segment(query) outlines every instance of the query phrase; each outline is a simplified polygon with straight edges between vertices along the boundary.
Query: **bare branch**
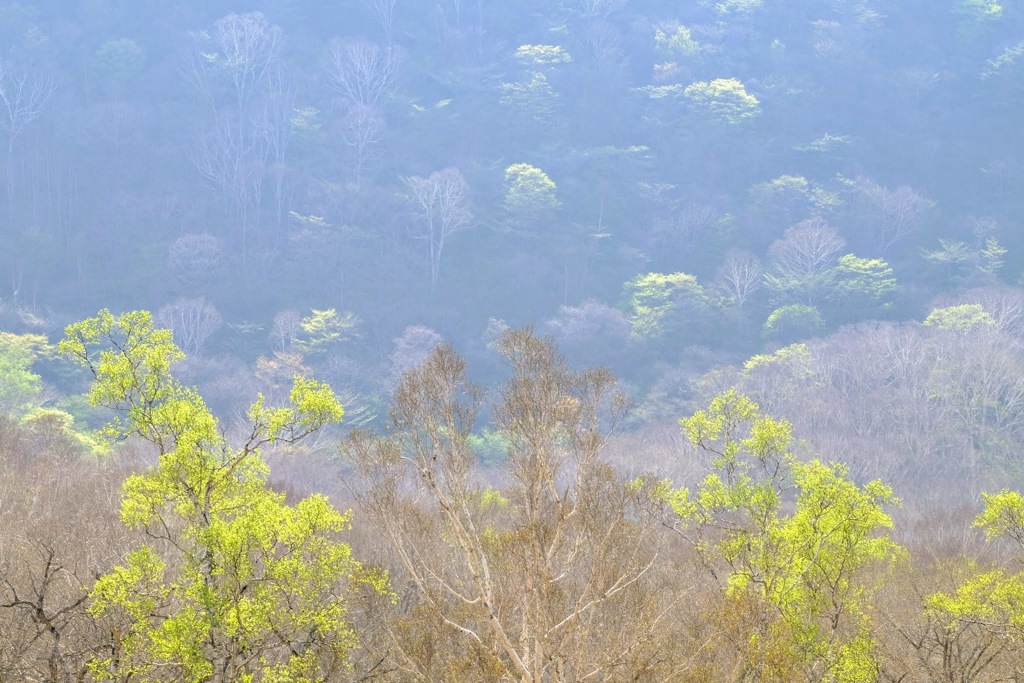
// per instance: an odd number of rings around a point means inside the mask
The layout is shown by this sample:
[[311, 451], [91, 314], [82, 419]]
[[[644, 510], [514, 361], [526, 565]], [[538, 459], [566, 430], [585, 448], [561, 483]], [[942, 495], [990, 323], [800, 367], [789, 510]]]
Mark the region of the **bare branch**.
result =
[[414, 177], [405, 179], [406, 186], [410, 189], [419, 220], [413, 225], [412, 236], [427, 241], [430, 261], [431, 289], [436, 289], [443, 251], [446, 243], [452, 234], [473, 227], [473, 216], [468, 200], [469, 189], [468, 184], [457, 169], [451, 167], [432, 173], [428, 178]]
[[46, 104], [56, 88], [52, 75], [47, 73], [38, 73], [21, 69], [9, 62], [0, 62], [0, 127], [7, 132], [10, 149], [26, 127], [42, 114]]
[[393, 48], [382, 49], [373, 43], [363, 41], [343, 42], [335, 40], [328, 47], [328, 60], [326, 77], [328, 86], [351, 103], [371, 107], [377, 107], [391, 91], [394, 86], [401, 59]]

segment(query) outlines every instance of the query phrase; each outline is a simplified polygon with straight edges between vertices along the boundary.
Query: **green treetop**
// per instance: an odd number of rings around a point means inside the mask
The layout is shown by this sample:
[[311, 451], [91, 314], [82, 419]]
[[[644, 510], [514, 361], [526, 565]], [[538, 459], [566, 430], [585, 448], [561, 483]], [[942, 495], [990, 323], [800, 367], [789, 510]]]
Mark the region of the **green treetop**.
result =
[[300, 322], [301, 332], [295, 340], [296, 347], [305, 354], [311, 356], [323, 355], [336, 345], [354, 338], [358, 337], [361, 320], [352, 313], [339, 314], [334, 308], [322, 310], [312, 309], [310, 315], [302, 318]]
[[748, 359], [743, 365], [743, 377], [748, 380], [753, 379], [758, 373], [769, 372], [784, 368], [784, 374], [796, 381], [804, 382], [812, 380], [816, 374], [814, 367], [814, 358], [806, 343], [795, 343], [781, 348], [770, 354], [757, 354]]
[[971, 36], [976, 35], [982, 30], [1001, 20], [1004, 16], [1003, 11], [1003, 5], [993, 0], [957, 0], [954, 4], [954, 11], [961, 19], [959, 30], [962, 36]]
[[500, 101], [522, 115], [533, 125], [541, 125], [550, 126], [555, 116], [559, 97], [549, 83], [547, 76], [542, 71], [530, 71], [527, 79], [518, 81], [502, 83], [501, 87], [502, 95]]
[[37, 404], [42, 385], [40, 376], [32, 371], [32, 365], [50, 348], [44, 336], [31, 334], [19, 335], [7, 332], [0, 332], [0, 413], [19, 417], [23, 415]]
[[707, 296], [695, 276], [684, 273], [648, 273], [634, 278], [623, 285], [626, 298], [627, 315], [632, 324], [633, 336], [642, 340], [658, 338], [666, 333], [665, 320], [683, 300], [688, 299], [699, 304], [705, 304]]
[[709, 407], [680, 422], [688, 441], [713, 456], [712, 470], [693, 494], [663, 481], [654, 487], [654, 493], [682, 522], [680, 529], [719, 577], [723, 577], [727, 596], [758, 601], [767, 608], [758, 632], [750, 634], [750, 665], [759, 670], [771, 669], [772, 661], [793, 661], [815, 681], [875, 681], [879, 672], [870, 631], [868, 569], [892, 559], [902, 550], [886, 533], [893, 523], [885, 508], [898, 503], [891, 489], [877, 480], [858, 488], [842, 464], [798, 461], [789, 451], [793, 433], [790, 423], [763, 415], [757, 405], [732, 390], [715, 398]]
[[572, 62], [571, 56], [565, 49], [558, 45], [524, 44], [517, 49], [515, 55], [517, 60], [525, 66], [530, 68], [541, 69]]
[[[948, 632], [956, 633], [967, 628], [979, 628], [1000, 637], [1015, 640], [1024, 637], [1024, 574], [1007, 572], [996, 567], [979, 573], [963, 582], [953, 594], [939, 593], [930, 596], [925, 603], [927, 612], [941, 621]], [[1006, 538], [1024, 547], [1024, 496], [1013, 490], [1004, 490], [997, 494], [983, 493], [984, 509], [975, 519], [974, 526], [983, 529], [988, 540]]]
[[735, 125], [754, 118], [760, 114], [760, 101], [746, 91], [743, 83], [733, 77], [729, 79], [715, 79], [709, 82], [695, 82], [685, 88], [684, 95], [697, 109], [714, 122]]
[[972, 245], [962, 241], [939, 238], [939, 249], [922, 249], [922, 256], [937, 273], [938, 277], [955, 282], [970, 282], [980, 276], [989, 279], [998, 275], [1004, 266], [1007, 250], [999, 241], [994, 233], [999, 229], [998, 224], [990, 219], [975, 219], [975, 240]]
[[525, 218], [535, 218], [542, 214], [556, 210], [560, 205], [556, 192], [557, 186], [544, 171], [527, 163], [517, 163], [506, 168], [505, 175], [505, 185], [506, 191], [504, 205], [514, 215]]
[[701, 47], [697, 41], [693, 39], [692, 34], [689, 28], [677, 22], [665, 22], [655, 27], [655, 47], [658, 54], [670, 59], [681, 59], [695, 56], [699, 54]]
[[898, 289], [897, 281], [893, 270], [885, 260], [874, 258], [861, 258], [851, 253], [840, 257], [834, 270], [832, 298], [839, 304], [846, 320], [874, 317], [892, 307], [891, 297]]
[[751, 13], [761, 8], [763, 4], [763, 0], [721, 0], [717, 2], [712, 2], [712, 0], [703, 0], [703, 4], [710, 5], [712, 4], [717, 12], [724, 15], [734, 15]]
[[820, 335], [826, 326], [825, 321], [817, 307], [805, 304], [788, 304], [775, 309], [769, 315], [762, 328], [764, 337], [787, 344]]
[[169, 370], [184, 355], [172, 342], [170, 331], [154, 329], [151, 314], [141, 311], [115, 316], [104, 309], [97, 316], [69, 326], [59, 350], [89, 369], [94, 378], [87, 397], [92, 404], [113, 409], [121, 414], [105, 431], [111, 439], [135, 435], [157, 447], [158, 465], [126, 479], [120, 515], [127, 527], [145, 530], [148, 541], [129, 554], [127, 562], [98, 579], [92, 593], [91, 612], [119, 625], [120, 637], [91, 663], [92, 674], [99, 680], [178, 681], [321, 681], [325, 669], [342, 665], [356, 638], [346, 616], [345, 590], [358, 577], [383, 590], [384, 580], [368, 576], [335, 535], [349, 525], [349, 514], [336, 511], [322, 495], [311, 496], [293, 506], [267, 485], [268, 468], [259, 451], [267, 443], [294, 443], [342, 417], [343, 410], [328, 386], [296, 376], [288, 407], [268, 407], [260, 396], [249, 411], [250, 424], [240, 447], [230, 445], [218, 423], [195, 390], [178, 384]]
[[840, 296], [859, 297], [883, 305], [887, 298], [897, 290], [897, 284], [892, 269], [884, 259], [862, 258], [852, 254], [846, 254], [838, 259], [836, 287]]
[[931, 311], [924, 321], [924, 325], [931, 326], [947, 330], [965, 332], [980, 327], [995, 326], [995, 319], [979, 304], [962, 304], [949, 307], [935, 309]]

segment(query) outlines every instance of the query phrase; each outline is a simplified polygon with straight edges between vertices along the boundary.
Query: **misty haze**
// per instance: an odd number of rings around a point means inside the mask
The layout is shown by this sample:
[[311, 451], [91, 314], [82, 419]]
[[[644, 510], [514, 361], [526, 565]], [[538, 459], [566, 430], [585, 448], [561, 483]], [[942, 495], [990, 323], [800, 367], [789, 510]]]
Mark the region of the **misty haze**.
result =
[[0, 681], [581, 683], [585, 681], [878, 683], [1024, 680], [1024, 134], [1024, 0], [256, 0], [240, 5], [184, 0], [0, 0], [0, 521]]

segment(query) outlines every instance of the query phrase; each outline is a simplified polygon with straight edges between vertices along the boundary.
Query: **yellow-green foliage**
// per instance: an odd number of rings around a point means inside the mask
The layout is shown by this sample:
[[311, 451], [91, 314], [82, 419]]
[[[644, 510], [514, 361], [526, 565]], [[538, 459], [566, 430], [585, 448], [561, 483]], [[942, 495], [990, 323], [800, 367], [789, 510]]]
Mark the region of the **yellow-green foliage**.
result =
[[817, 364], [808, 346], [803, 343], [796, 343], [781, 348], [770, 354], [758, 354], [745, 361], [742, 372], [742, 386], [757, 397], [769, 409], [776, 405], [785, 405], [809, 391], [814, 391], [821, 381]]
[[804, 338], [813, 336], [821, 332], [825, 327], [825, 322], [818, 308], [807, 304], [789, 304], [775, 309], [768, 317], [763, 327], [764, 334], [771, 338]]
[[926, 611], [946, 621], [947, 628], [955, 628], [956, 622], [983, 624], [1002, 630], [1012, 628], [1019, 631], [1018, 635], [1024, 635], [1024, 581], [1020, 574], [1008, 575], [1003, 570], [994, 570], [971, 577], [958, 587], [954, 595], [939, 593], [930, 596], [925, 603]]
[[971, 19], [980, 21], [982, 20], [986, 21], [1001, 18], [1004, 6], [994, 0], [957, 0], [955, 7], [956, 12], [963, 15]]
[[826, 215], [834, 213], [842, 206], [843, 202], [839, 194], [812, 183], [804, 177], [785, 174], [771, 180], [755, 184], [748, 191], [755, 206], [761, 210], [771, 209], [780, 210], [785, 213], [788, 220], [795, 221], [809, 213], [813, 215]]
[[[954, 594], [938, 593], [926, 599], [925, 608], [933, 615], [946, 621], [947, 629], [955, 629], [958, 624], [978, 624], [1016, 638], [1024, 637], [1024, 574], [1009, 574], [999, 568], [979, 573], [967, 579], [959, 586]], [[1024, 546], [1024, 496], [1017, 492], [1005, 489], [997, 494], [983, 493], [984, 509], [975, 519], [974, 526], [983, 529], [988, 540], [1007, 537]]]
[[77, 429], [74, 423], [74, 417], [67, 412], [59, 409], [38, 407], [28, 412], [21, 420], [22, 425], [38, 433], [59, 434], [69, 438], [91, 454], [98, 455], [106, 454], [109, 450], [109, 444], [103, 439], [91, 433]]
[[997, 494], [982, 493], [985, 506], [983, 512], [978, 515], [974, 522], [974, 526], [982, 528], [989, 540], [1002, 536], [1008, 536], [1020, 542], [1024, 541], [1024, 496], [1017, 492], [1005, 489]]
[[467, 438], [467, 444], [481, 462], [487, 465], [501, 464], [507, 456], [510, 445], [508, 437], [503, 432], [484, 427], [479, 434], [470, 434]]
[[838, 296], [865, 299], [877, 304], [885, 304], [887, 299], [897, 290], [897, 284], [893, 270], [885, 260], [881, 259], [860, 258], [851, 253], [839, 258], [836, 270], [836, 287]]
[[534, 166], [524, 163], [517, 163], [505, 168], [505, 206], [511, 213], [524, 217], [536, 217], [541, 214], [557, 209], [560, 204], [556, 193], [557, 189], [556, 185], [545, 172]]
[[346, 612], [345, 585], [355, 579], [385, 591], [386, 578], [363, 570], [337, 535], [349, 526], [350, 513], [339, 513], [319, 494], [292, 505], [267, 485], [268, 468], [260, 453], [261, 446], [278, 441], [293, 443], [342, 417], [342, 407], [326, 385], [296, 376], [288, 406], [270, 408], [259, 397], [250, 411], [251, 426], [244, 444], [233, 448], [197, 392], [178, 383], [169, 370], [182, 355], [166, 330], [154, 330], [150, 313], [139, 311], [116, 317], [106, 310], [95, 317], [69, 326], [59, 349], [90, 369], [95, 378], [88, 395], [91, 403], [120, 411], [124, 417], [106, 431], [111, 438], [135, 434], [155, 445], [160, 455], [157, 465], [124, 481], [121, 517], [128, 528], [143, 529], [157, 542], [141, 546], [95, 584], [90, 610], [95, 616], [128, 624], [116, 652], [96, 656], [91, 665], [92, 676], [101, 680], [210, 680], [214, 671], [230, 673], [229, 680], [318, 680], [321, 656], [343, 657], [356, 641]]
[[659, 273], [648, 273], [634, 278], [624, 285], [624, 292], [627, 302], [627, 314], [632, 324], [633, 336], [639, 339], [649, 339], [661, 336], [664, 332], [663, 323], [665, 318], [673, 309], [681, 297], [690, 296], [703, 303], [707, 299], [703, 289], [692, 274], [680, 273], [665, 274]]
[[687, 489], [674, 489], [666, 482], [659, 482], [651, 492], [696, 531], [695, 545], [711, 564], [723, 562], [727, 568], [725, 590], [736, 596], [752, 591], [773, 607], [790, 635], [788, 648], [809, 665], [820, 665], [827, 673], [822, 679], [838, 681], [874, 681], [878, 673], [867, 610], [869, 585], [862, 579], [866, 569], [900, 555], [902, 549], [887, 536], [893, 522], [884, 508], [899, 503], [890, 488], [877, 480], [858, 488], [842, 464], [797, 461], [789, 451], [793, 430], [788, 422], [762, 415], [757, 405], [733, 390], [717, 396], [707, 408], [680, 422], [691, 443], [714, 454], [713, 468], [691, 497]]
[[743, 367], [744, 375], [748, 377], [754, 373], [775, 366], [785, 366], [788, 373], [799, 379], [808, 379], [814, 374], [813, 365], [813, 358], [807, 345], [803, 343], [795, 343], [779, 349], [771, 354], [758, 354], [753, 356], [745, 362]]
[[516, 51], [516, 59], [525, 66], [532, 68], [540, 68], [569, 63], [572, 61], [570, 54], [563, 48], [557, 45], [534, 45], [526, 44], [520, 46]]
[[[716, 11], [722, 14], [741, 14], [750, 13], [763, 7], [763, 0], [721, 0], [713, 4]], [[709, 0], [705, 0], [706, 3], [710, 4]]]
[[881, 669], [875, 649], [875, 643], [865, 623], [860, 633], [849, 642], [839, 647], [837, 660], [830, 670], [828, 679], [838, 683], [873, 683], [879, 679]]
[[1012, 46], [1005, 48], [1001, 54], [994, 59], [988, 60], [985, 68], [982, 72], [981, 76], [983, 80], [995, 79], [1001, 76], [1010, 77], [1017, 71], [1018, 65], [1024, 57], [1024, 40]]
[[550, 84], [545, 74], [540, 71], [530, 71], [527, 79], [513, 82], [505, 82], [501, 84], [501, 104], [511, 107], [537, 124], [550, 125], [559, 97]]
[[1004, 264], [1004, 259], [1008, 250], [1000, 244], [996, 238], [988, 236], [979, 251], [979, 262], [978, 267], [983, 272], [995, 275], [1001, 270]]
[[701, 111], [713, 122], [734, 125], [755, 118], [760, 114], [760, 101], [746, 91], [744, 85], [736, 78], [729, 79], [715, 79], [709, 82], [702, 81], [693, 83], [685, 88], [684, 95], [694, 107]]
[[965, 332], [980, 327], [995, 326], [995, 319], [979, 304], [962, 304], [950, 307], [935, 309], [931, 311], [924, 321], [924, 325], [931, 326], [953, 331]]
[[748, 191], [755, 205], [761, 207], [772, 204], [782, 203], [807, 202], [812, 188], [811, 184], [804, 176], [795, 176], [784, 174], [771, 180], [755, 184]]
[[679, 97], [683, 90], [681, 84], [674, 84], [657, 86], [651, 85], [639, 87], [638, 90], [646, 94], [650, 99], [654, 100], [669, 99], [674, 100]]
[[692, 36], [690, 29], [683, 25], [676, 22], [670, 22], [655, 28], [655, 44], [657, 52], [670, 59], [678, 59], [697, 55], [700, 51], [700, 45]]
[[40, 376], [32, 371], [33, 364], [41, 357], [49, 353], [50, 349], [47, 339], [43, 335], [28, 334], [20, 335], [7, 332], [0, 332], [0, 413], [18, 416], [22, 416], [37, 404], [42, 385]]
[[296, 348], [308, 355], [318, 355], [326, 353], [333, 345], [357, 337], [361, 320], [352, 313], [339, 314], [334, 308], [322, 310], [312, 309], [310, 315], [303, 318], [300, 322], [301, 334], [295, 342]]

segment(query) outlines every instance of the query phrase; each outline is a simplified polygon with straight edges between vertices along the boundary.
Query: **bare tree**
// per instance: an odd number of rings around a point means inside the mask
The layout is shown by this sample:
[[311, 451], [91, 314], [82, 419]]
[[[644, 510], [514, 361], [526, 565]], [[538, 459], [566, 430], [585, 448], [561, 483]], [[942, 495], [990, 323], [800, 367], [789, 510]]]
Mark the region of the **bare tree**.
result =
[[621, 46], [622, 40], [621, 32], [613, 22], [603, 18], [594, 17], [584, 19], [579, 32], [579, 40], [589, 60], [599, 68], [603, 70], [624, 65], [626, 58]]
[[443, 343], [443, 337], [433, 329], [420, 325], [412, 325], [406, 327], [401, 336], [392, 340], [394, 349], [389, 357], [389, 368], [388, 375], [385, 381], [387, 390], [390, 394], [400, 383], [404, 374], [424, 361], [434, 349]]
[[389, 50], [393, 44], [393, 39], [394, 9], [396, 4], [396, 0], [364, 0], [364, 4], [372, 11], [380, 24], [385, 38], [385, 44]]
[[[645, 672], [672, 659], [662, 651], [652, 658], [652, 635], [673, 603], [651, 599], [649, 579], [657, 573], [660, 546], [654, 525], [640, 524], [635, 517], [637, 494], [599, 458], [612, 425], [622, 409], [611, 374], [604, 370], [571, 371], [549, 342], [520, 329], [504, 334], [497, 344], [513, 373], [494, 409], [496, 428], [508, 444], [507, 471], [512, 483], [501, 493], [482, 484], [469, 440], [481, 404], [479, 391], [465, 381], [465, 364], [447, 344], [436, 349], [421, 366], [408, 372], [394, 394], [389, 435], [379, 438], [356, 432], [342, 446], [361, 474], [350, 482], [364, 513], [390, 543], [398, 566], [391, 576], [406, 581], [416, 605], [405, 605], [403, 619], [433, 620], [431, 654], [424, 655], [395, 628], [393, 658], [423, 680], [442, 679], [446, 664], [474, 658], [487, 674], [482, 680], [507, 680], [525, 683], [645, 679]], [[458, 643], [455, 657], [438, 651], [449, 640]]]
[[812, 303], [820, 296], [827, 285], [839, 251], [845, 245], [845, 241], [823, 218], [815, 217], [801, 222], [785, 231], [783, 238], [773, 243], [769, 249], [771, 268], [765, 279], [766, 284], [782, 298], [799, 299]]
[[812, 275], [830, 266], [839, 250], [845, 245], [845, 240], [821, 218], [813, 218], [801, 222], [785, 231], [783, 238], [773, 243], [769, 250], [773, 267], [783, 271], [803, 275]]
[[632, 327], [626, 316], [618, 309], [591, 298], [576, 306], [561, 305], [556, 316], [545, 323], [542, 329], [553, 337], [574, 365], [599, 365], [615, 368], [624, 358], [624, 350], [630, 346]]
[[733, 305], [742, 310], [751, 297], [761, 288], [764, 273], [759, 259], [749, 252], [733, 250], [727, 254], [723, 263], [718, 269], [714, 283], [714, 287]]
[[56, 88], [52, 75], [21, 68], [12, 63], [0, 61], [0, 128], [6, 132], [7, 138], [6, 177], [9, 207], [13, 208], [14, 196], [13, 171], [13, 156], [16, 143], [26, 128], [42, 114], [48, 101]]
[[162, 327], [172, 330], [174, 341], [187, 355], [199, 355], [208, 339], [223, 325], [223, 319], [213, 304], [202, 298], [195, 299], [180, 299], [159, 309], [155, 318], [156, 323]]
[[4, 644], [6, 649], [14, 645], [14, 662], [0, 667], [6, 673], [19, 675], [24, 680], [45, 680], [37, 677], [41, 674], [54, 683], [72, 683], [83, 679], [90, 646], [100, 639], [82, 644], [81, 632], [97, 631], [85, 608], [91, 576], [80, 576], [74, 567], [65, 563], [52, 546], [47, 543], [37, 542], [19, 564], [25, 565], [16, 569], [7, 564], [0, 568], [0, 610], [19, 613], [11, 621], [19, 633], [8, 633]]
[[546, 323], [545, 328], [550, 331], [553, 337], [561, 343], [577, 344], [592, 342], [603, 337], [607, 338], [618, 347], [629, 341], [631, 330], [629, 321], [621, 311], [597, 300], [590, 299], [577, 306], [561, 305], [557, 316]]
[[219, 49], [219, 65], [228, 74], [234, 87], [238, 111], [245, 111], [248, 101], [265, 80], [271, 67], [276, 61], [282, 46], [283, 38], [280, 28], [271, 24], [261, 12], [241, 14], [230, 14], [215, 23], [214, 40]]
[[118, 523], [116, 511], [120, 483], [134, 464], [131, 459], [110, 454], [102, 460], [87, 456], [67, 414], [47, 409], [21, 422], [0, 417], [0, 454], [5, 472], [0, 481], [0, 520], [6, 533], [0, 547], [0, 681], [46, 681], [50, 683], [77, 683], [89, 679], [88, 662], [106, 650], [121, 624], [115, 621], [104, 624], [86, 609], [96, 570], [105, 570], [124, 556], [126, 535]]
[[[240, 224], [242, 265], [247, 266], [250, 249], [250, 231], [257, 224], [268, 167], [273, 173], [278, 224], [282, 224], [287, 213], [287, 174], [284, 162], [291, 131], [293, 96], [276, 67], [283, 44], [283, 32], [259, 12], [240, 14], [232, 13], [216, 21], [212, 32], [199, 34], [205, 41], [190, 58], [186, 72], [216, 113], [216, 121], [200, 138], [192, 159], [201, 173], [217, 187]], [[218, 92], [226, 88], [230, 95], [232, 111], [221, 111]], [[264, 89], [267, 95], [262, 108], [254, 110], [253, 101]]]
[[991, 326], [980, 326], [961, 334], [929, 328], [930, 356], [932, 363], [930, 381], [935, 411], [941, 411], [950, 424], [959, 425], [961, 433], [968, 437], [970, 446], [965, 452], [968, 473], [1005, 475], [1005, 463], [1016, 459], [1017, 445], [1024, 441], [1024, 374], [1021, 370], [1024, 354], [1017, 339]]
[[55, 82], [50, 74], [40, 73], [22, 69], [11, 63], [0, 61], [0, 127], [8, 133], [8, 154], [12, 154], [15, 143], [27, 126], [41, 115], [47, 102], [56, 88]]
[[677, 254], [692, 252], [712, 227], [722, 216], [713, 206], [691, 202], [679, 206], [675, 206], [666, 212], [655, 216], [651, 232], [652, 239], [660, 249], [668, 249]]
[[935, 206], [935, 202], [919, 194], [908, 186], [900, 186], [893, 190], [884, 187], [869, 178], [861, 176], [852, 182], [852, 186], [860, 200], [856, 205], [865, 214], [863, 218], [867, 232], [870, 236], [872, 249], [883, 255], [896, 244], [907, 239], [921, 227], [928, 212]]
[[400, 61], [397, 51], [390, 48], [382, 49], [375, 44], [365, 41], [345, 42], [334, 40], [328, 48], [327, 85], [351, 103], [372, 107], [376, 107], [391, 90], [394, 86]]
[[294, 342], [300, 335], [302, 330], [301, 326], [302, 316], [298, 311], [289, 309], [279, 312], [273, 320], [270, 337], [276, 351], [284, 353], [291, 350]]
[[487, 40], [487, 31], [485, 27], [486, 14], [481, 0], [445, 0], [436, 4], [434, 15], [435, 32], [439, 45], [457, 50], [461, 60], [475, 60], [479, 62], [483, 57], [483, 52], [486, 46], [499, 48], [501, 41]]
[[360, 188], [363, 171], [372, 154], [372, 148], [382, 140], [385, 126], [384, 118], [372, 107], [360, 104], [352, 104], [341, 124], [341, 136], [346, 145], [352, 149], [355, 156], [355, 163], [356, 189]]
[[623, 0], [576, 0], [573, 10], [579, 13], [584, 19], [606, 18], [616, 9], [624, 4]]
[[936, 308], [966, 304], [980, 304], [993, 319], [998, 329], [1024, 341], [1024, 293], [1018, 288], [1003, 286], [975, 288], [949, 296], [940, 298], [932, 307]]
[[433, 173], [428, 178], [414, 177], [405, 179], [405, 184], [410, 190], [419, 220], [413, 225], [412, 236], [427, 241], [430, 264], [430, 280], [432, 292], [436, 289], [444, 247], [454, 233], [473, 227], [473, 215], [469, 205], [469, 186], [457, 168], [450, 167]]
[[[964, 581], [974, 568], [972, 562], [966, 560], [967, 554], [979, 550], [963, 539], [944, 539], [945, 534], [956, 533], [948, 527], [969, 527], [970, 521], [957, 518], [955, 508], [947, 511], [930, 511], [931, 523], [940, 529], [938, 538], [923, 539], [922, 535], [932, 531], [927, 523], [919, 523], [915, 530], [916, 544], [923, 553], [913, 552], [914, 560], [904, 560], [883, 587], [878, 602], [879, 627], [877, 641], [884, 654], [886, 675], [880, 681], [932, 681], [936, 682], [991, 681], [1011, 681], [1019, 677], [1019, 659], [1015, 640], [996, 628], [954, 619], [930, 609], [921, 609], [937, 591], [956, 591], [956, 581]], [[923, 563], [921, 555], [934, 555], [935, 562]], [[962, 534], [968, 538], [973, 534]]]
[[275, 214], [279, 228], [283, 227], [289, 212], [288, 204], [292, 191], [289, 180], [291, 174], [287, 164], [287, 155], [294, 129], [293, 119], [295, 115], [295, 97], [294, 88], [286, 81], [280, 71], [274, 70], [267, 79], [267, 95], [253, 117], [252, 121], [253, 133], [261, 148], [266, 150], [267, 168], [271, 178], [274, 197]]
[[218, 238], [208, 233], [188, 233], [175, 240], [169, 249], [167, 257], [167, 268], [189, 288], [194, 289], [214, 275], [221, 266], [221, 248]]
[[139, 141], [143, 126], [140, 106], [122, 101], [102, 101], [89, 106], [85, 121], [89, 137], [105, 145], [104, 154], [112, 164], [115, 172], [122, 173], [126, 170], [122, 161], [124, 150]]
[[271, 24], [261, 12], [240, 14], [232, 13], [215, 22], [213, 33], [202, 35], [212, 43], [213, 51], [200, 50], [198, 54], [191, 57], [188, 66], [187, 73], [216, 110], [216, 98], [213, 91], [213, 79], [224, 79], [229, 84], [240, 121], [244, 115], [253, 96], [265, 82], [272, 67], [276, 62], [283, 44], [283, 34], [280, 28]]
[[267, 139], [255, 135], [248, 125], [239, 126], [229, 117], [220, 117], [215, 126], [201, 135], [192, 159], [200, 173], [210, 181], [222, 195], [238, 221], [241, 233], [241, 250], [243, 267], [247, 264], [249, 249], [249, 235], [256, 222], [262, 201], [263, 184], [270, 147]]

